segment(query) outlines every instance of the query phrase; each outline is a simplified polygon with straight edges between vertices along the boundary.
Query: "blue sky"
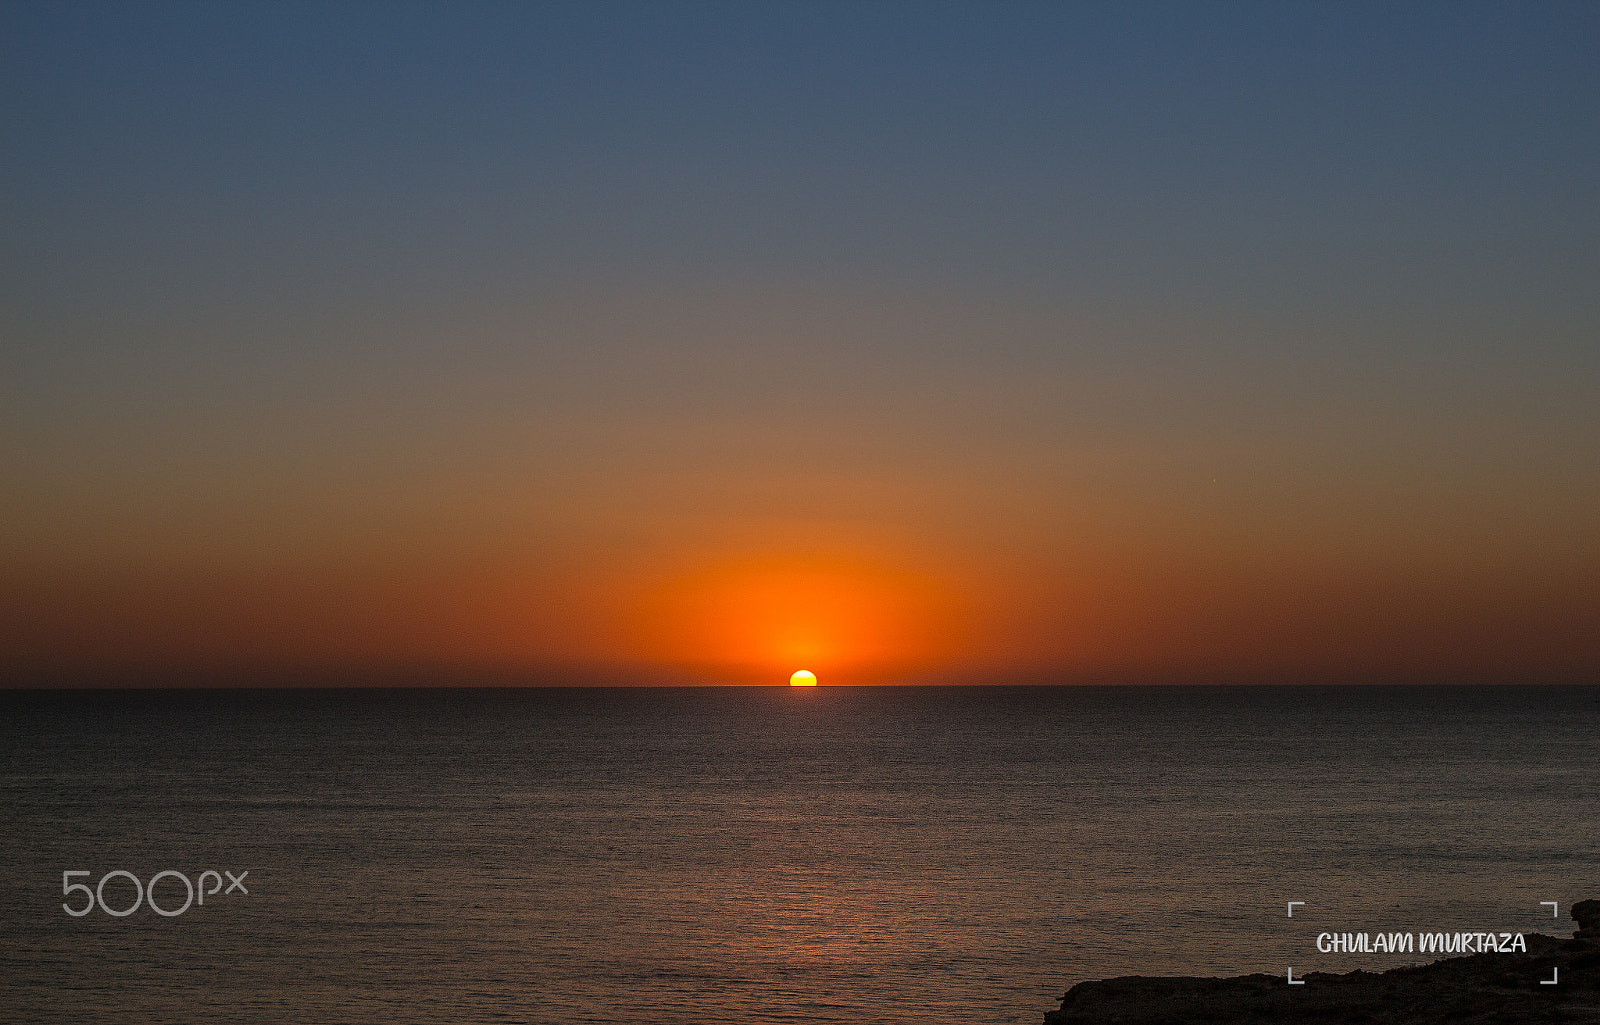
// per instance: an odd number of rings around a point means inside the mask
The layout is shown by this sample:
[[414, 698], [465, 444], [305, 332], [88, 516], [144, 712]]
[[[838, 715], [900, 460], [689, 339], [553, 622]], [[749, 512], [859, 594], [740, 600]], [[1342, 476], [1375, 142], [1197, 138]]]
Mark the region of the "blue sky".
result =
[[[467, 575], [484, 562], [520, 566], [522, 603], [538, 607], [550, 573], [615, 581], [617, 561], [669, 576], [720, 551], [845, 553], [900, 566], [934, 564], [977, 594], [1032, 567], [1098, 608], [1176, 558], [1175, 577], [1236, 581], [1238, 638], [1270, 589], [1349, 592], [1345, 568], [1367, 566], [1366, 595], [1455, 566], [1487, 604], [1543, 594], [1577, 634], [1589, 622], [1600, 482], [1600, 10], [1592, 4], [1109, 4], [17, 5], [0, 13], [0, 366], [7, 532], [0, 565], [18, 595], [139, 579], [241, 595], [275, 574], [347, 582], [368, 572]], [[1171, 610], [1141, 628], [1192, 637], [1199, 619]], [[510, 647], [460, 640], [485, 658]]]

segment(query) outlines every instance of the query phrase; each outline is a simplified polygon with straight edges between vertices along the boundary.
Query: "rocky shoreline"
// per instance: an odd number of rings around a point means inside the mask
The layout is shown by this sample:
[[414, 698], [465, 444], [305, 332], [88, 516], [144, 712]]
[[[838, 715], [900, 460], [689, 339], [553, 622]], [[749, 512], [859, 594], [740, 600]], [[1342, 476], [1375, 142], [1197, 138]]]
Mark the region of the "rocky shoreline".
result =
[[[1587, 900], [1571, 908], [1579, 929], [1570, 940], [1536, 934], [1527, 936], [1528, 952], [1515, 954], [1483, 953], [1381, 972], [1307, 973], [1304, 986], [1288, 986], [1286, 976], [1259, 974], [1232, 978], [1156, 977], [1132, 976], [1077, 984], [1063, 996], [1061, 1009], [1044, 1014], [1044, 1025], [1253, 1025], [1257, 1023], [1303, 1023], [1307, 1025], [1383, 1025], [1393, 1022], [1462, 1025], [1485, 1023], [1600, 1023], [1600, 901]], [[1540, 979], [1558, 978], [1556, 985], [1540, 985]]]

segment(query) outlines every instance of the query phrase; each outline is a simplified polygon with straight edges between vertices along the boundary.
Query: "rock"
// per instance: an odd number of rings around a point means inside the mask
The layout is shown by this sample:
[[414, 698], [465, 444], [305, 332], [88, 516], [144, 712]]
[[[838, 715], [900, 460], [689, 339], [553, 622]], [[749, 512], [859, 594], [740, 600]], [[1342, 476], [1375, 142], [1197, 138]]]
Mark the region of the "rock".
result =
[[[1079, 983], [1064, 995], [1060, 1009], [1044, 1014], [1045, 1025], [1246, 1025], [1287, 1022], [1309, 1025], [1383, 1025], [1402, 1022], [1420, 1025], [1500, 1025], [1504, 1023], [1600, 1022], [1600, 938], [1600, 901], [1590, 900], [1575, 905], [1570, 912], [1581, 928], [1570, 941], [1536, 934], [1526, 936], [1526, 954], [1485, 953], [1396, 968], [1385, 972], [1307, 973], [1304, 986], [1288, 986], [1286, 976], [1259, 974], [1233, 978], [1129, 977]], [[1540, 985], [1551, 977], [1560, 980], [1554, 985]]]
[[1600, 900], [1591, 899], [1577, 903], [1571, 909], [1571, 917], [1579, 924], [1579, 929], [1575, 934], [1576, 939], [1591, 941], [1600, 941]]

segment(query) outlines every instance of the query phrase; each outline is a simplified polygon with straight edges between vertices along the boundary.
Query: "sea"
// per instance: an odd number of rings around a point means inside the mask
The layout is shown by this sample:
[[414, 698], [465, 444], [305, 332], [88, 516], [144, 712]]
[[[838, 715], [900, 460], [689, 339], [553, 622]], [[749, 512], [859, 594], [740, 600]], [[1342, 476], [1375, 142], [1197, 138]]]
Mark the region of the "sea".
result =
[[1290, 686], [230, 690], [0, 692], [0, 1021], [13, 1022], [1037, 1023], [1077, 981], [1127, 975], [1217, 975], [1382, 969], [1433, 958], [1419, 953], [1320, 952], [1322, 934], [1455, 931], [1570, 935], [1572, 902], [1600, 895], [1600, 687]]

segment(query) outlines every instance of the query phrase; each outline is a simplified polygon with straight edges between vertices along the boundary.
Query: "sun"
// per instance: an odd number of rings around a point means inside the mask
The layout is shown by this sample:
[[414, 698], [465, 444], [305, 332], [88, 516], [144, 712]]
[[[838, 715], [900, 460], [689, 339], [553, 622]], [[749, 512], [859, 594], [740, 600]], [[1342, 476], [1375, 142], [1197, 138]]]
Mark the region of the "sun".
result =
[[813, 687], [817, 685], [817, 680], [815, 675], [811, 672], [807, 670], [799, 670], [792, 674], [790, 681], [790, 687]]

